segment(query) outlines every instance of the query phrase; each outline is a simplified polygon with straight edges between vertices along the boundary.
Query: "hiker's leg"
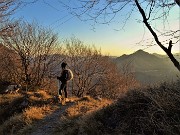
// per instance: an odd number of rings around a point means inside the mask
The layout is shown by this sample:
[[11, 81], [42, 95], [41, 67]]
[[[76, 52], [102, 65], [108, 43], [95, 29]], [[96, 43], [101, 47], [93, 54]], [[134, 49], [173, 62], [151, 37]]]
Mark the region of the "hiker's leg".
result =
[[59, 90], [59, 95], [57, 96], [62, 96], [62, 93], [60, 88]]
[[62, 91], [65, 89], [66, 85], [65, 81], [64, 83], [63, 81], [60, 88], [61, 92], [61, 96], [62, 95]]
[[65, 94], [65, 98], [67, 98], [67, 83], [65, 83], [64, 90]]
[[62, 96], [62, 91], [64, 88], [64, 83], [62, 81], [59, 91], [59, 95]]

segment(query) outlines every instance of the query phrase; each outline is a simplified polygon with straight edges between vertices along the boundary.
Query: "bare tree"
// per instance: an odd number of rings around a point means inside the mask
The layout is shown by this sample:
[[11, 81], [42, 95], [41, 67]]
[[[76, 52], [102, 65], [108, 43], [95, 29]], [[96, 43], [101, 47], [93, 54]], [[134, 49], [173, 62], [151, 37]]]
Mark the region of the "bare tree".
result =
[[[14, 24], [9, 24], [9, 25], [5, 27], [4, 25], [8, 20], [9, 18], [20, 5], [22, 3], [18, 0], [1, 0], [0, 3], [0, 43], [1, 41], [1, 35], [8, 34], [9, 34], [9, 33], [14, 26]], [[4, 52], [9, 51], [5, 49], [4, 48], [1, 44], [0, 46], [0, 83], [2, 80], [2, 82], [6, 81], [5, 82], [9, 82], [10, 80], [9, 81], [9, 77], [11, 73], [10, 71], [9, 73], [5, 71], [8, 68], [4, 65], [4, 61], [5, 61], [9, 62], [8, 57], [9, 57], [11, 56]], [[4, 78], [8, 79], [8, 81], [6, 80], [4, 80]]]
[[128, 79], [130, 82], [129, 76], [125, 76], [118, 71], [116, 66], [108, 56], [105, 56], [101, 55], [101, 51], [92, 46], [85, 45], [83, 42], [75, 38], [71, 38], [73, 39], [65, 41], [66, 47], [66, 53], [68, 64], [72, 70], [74, 74], [73, 85], [72, 94], [76, 96], [81, 97], [85, 95], [90, 95], [94, 97], [99, 96], [107, 97], [109, 98], [113, 98], [118, 97], [121, 92], [124, 91], [135, 85], [131, 82], [132, 85], [128, 85], [128, 87], [126, 87], [127, 85], [125, 84], [129, 84]]
[[[77, 39], [73, 38], [70, 40], [68, 40], [65, 42], [66, 46], [66, 55], [68, 56], [68, 60], [73, 71], [75, 75], [74, 78], [73, 83], [74, 85], [73, 94], [80, 97], [84, 95], [89, 91], [95, 87], [98, 83], [98, 79], [99, 75], [103, 72], [104, 68], [100, 69], [99, 68], [99, 60], [101, 56], [100, 51], [99, 51], [95, 48], [88, 46], [84, 45], [82, 41], [81, 41]], [[96, 81], [95, 79], [96, 77]]]
[[[38, 26], [36, 23], [28, 24], [30, 23], [22, 22], [23, 23], [18, 22], [16, 26], [13, 30], [12, 28], [11, 34], [5, 34], [2, 36], [3, 44], [4, 45], [16, 54], [16, 57], [12, 59], [12, 63], [16, 63], [16, 70], [12, 70], [18, 75], [18, 81], [25, 85], [29, 88], [33, 88], [37, 86], [37, 87], [42, 85], [43, 81], [43, 80], [48, 73], [50, 67], [53, 63], [55, 61], [53, 58], [54, 49], [57, 47], [58, 43], [58, 39], [57, 34], [55, 34], [49, 29]], [[7, 66], [11, 65], [7, 63], [6, 66]]]
[[103, 96], [104, 97], [108, 98], [113, 99], [117, 98], [128, 91], [129, 90], [140, 86], [138, 82], [135, 78], [135, 76], [133, 72], [129, 69], [126, 67], [125, 67], [124, 71], [119, 71], [119, 68], [118, 70], [117, 65], [108, 59], [106, 57], [106, 60], [104, 61], [107, 65], [108, 69], [107, 68], [107, 72], [101, 79], [101, 85], [97, 86], [100, 88], [98, 90], [97, 88], [97, 93]]
[[1, 0], [0, 3], [0, 35], [8, 34], [8, 30], [10, 32], [11, 30], [14, 26], [14, 24], [9, 24], [7, 27], [7, 24], [5, 28], [4, 26], [4, 23], [7, 22], [8, 18], [9, 20], [9, 16], [13, 14], [16, 9], [20, 6], [21, 2], [18, 0]]
[[[131, 17], [132, 13], [138, 11], [141, 15], [143, 19], [143, 21], [142, 21], [151, 33], [157, 45], [168, 55], [170, 59], [173, 63], [176, 68], [180, 71], [180, 65], [178, 61], [176, 60], [171, 51], [173, 44], [178, 43], [179, 43], [179, 34], [180, 30], [170, 30], [165, 32], [161, 32], [157, 28], [153, 27], [153, 22], [157, 20], [162, 19], [165, 21], [169, 20], [168, 19], [169, 13], [173, 6], [179, 5], [180, 1], [178, 0], [105, 0], [107, 1], [99, 0], [90, 0], [92, 1], [86, 0], [79, 0], [75, 2], [77, 3], [72, 4], [74, 2], [70, 0], [71, 4], [68, 4], [67, 4], [61, 1], [60, 3], [64, 6], [66, 6], [68, 10], [69, 9], [72, 14], [83, 20], [90, 20], [95, 22], [93, 23], [99, 23], [106, 24], [111, 22], [119, 13], [123, 13], [123, 10], [127, 7], [132, 10], [129, 10], [131, 11], [125, 13], [126, 18], [125, 19], [124, 24], [122, 27], [123, 29], [126, 22], [130, 17]], [[164, 36], [171, 37], [165, 41], [160, 41], [160, 36]], [[168, 41], [168, 47], [164, 46], [167, 44]], [[72, 5], [76, 5], [73, 8]], [[85, 19], [83, 18], [85, 15]], [[159, 35], [157, 34], [160, 33]]]
[[180, 71], [180, 65], [178, 61], [176, 60], [171, 51], [172, 47], [172, 40], [169, 41], [169, 45], [167, 49], [160, 41], [157, 34], [156, 33], [153, 29], [148, 21], [150, 19], [150, 15], [153, 10], [154, 7], [156, 3], [154, 2], [156, 1], [151, 1], [150, 5], [151, 3], [149, 14], [149, 16], [146, 15], [145, 12], [139, 3], [138, 0], [135, 0], [136, 6], [137, 6], [139, 11], [141, 14], [143, 18], [143, 22], [151, 33], [153, 35], [154, 39], [159, 46], [161, 47], [161, 50], [162, 48], [165, 53], [166, 51], [166, 53], [169, 57], [173, 63], [176, 68]]
[[1, 44], [0, 47], [0, 53], [1, 51], [0, 56], [0, 80], [4, 82], [16, 82], [16, 80], [15, 80], [17, 76], [15, 74], [18, 72], [12, 72], [16, 70], [15, 62], [11, 62], [15, 60], [14, 58], [16, 57], [16, 54], [12, 51], [5, 47]]

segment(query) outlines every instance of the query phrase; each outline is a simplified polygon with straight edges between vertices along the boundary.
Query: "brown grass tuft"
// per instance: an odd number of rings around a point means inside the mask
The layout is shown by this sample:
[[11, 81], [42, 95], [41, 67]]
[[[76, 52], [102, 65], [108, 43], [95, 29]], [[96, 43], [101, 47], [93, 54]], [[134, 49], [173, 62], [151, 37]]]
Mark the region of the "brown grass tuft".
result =
[[94, 100], [94, 99], [89, 96], [85, 96], [83, 97], [78, 99], [78, 101], [89, 101], [87, 102]]
[[13, 101], [13, 100], [24, 96], [21, 94], [15, 93], [17, 94], [3, 94], [1, 95], [0, 93], [0, 106], [4, 104], [8, 104]]
[[45, 90], [40, 90], [34, 94], [38, 94], [36, 95], [40, 97], [40, 98], [44, 99], [48, 100], [46, 99], [52, 98], [52, 96], [48, 94]]
[[104, 107], [112, 103], [112, 101], [104, 99], [102, 101], [96, 100], [92, 98], [89, 96], [85, 96], [85, 97], [79, 99], [78, 98], [76, 102], [78, 102], [75, 105], [67, 109], [67, 116], [72, 117], [74, 117], [86, 114], [91, 112], [96, 111], [99, 109]]
[[9, 120], [5, 121], [0, 127], [0, 133], [7, 134], [20, 134], [26, 130], [30, 128], [28, 127], [31, 127], [33, 123], [37, 121], [42, 119], [43, 118], [48, 114], [52, 112], [51, 107], [49, 106], [45, 106], [41, 107], [31, 107], [24, 110], [23, 113], [16, 115], [12, 116]]
[[24, 131], [25, 129], [29, 129], [32, 125], [35, 122], [43, 118], [52, 111], [53, 107], [51, 105], [54, 99], [53, 98], [53, 97], [44, 91], [40, 90], [42, 91], [34, 92], [30, 92], [19, 94], [10, 94], [0, 95], [0, 133], [7, 134], [17, 134], [21, 132], [19, 131]]

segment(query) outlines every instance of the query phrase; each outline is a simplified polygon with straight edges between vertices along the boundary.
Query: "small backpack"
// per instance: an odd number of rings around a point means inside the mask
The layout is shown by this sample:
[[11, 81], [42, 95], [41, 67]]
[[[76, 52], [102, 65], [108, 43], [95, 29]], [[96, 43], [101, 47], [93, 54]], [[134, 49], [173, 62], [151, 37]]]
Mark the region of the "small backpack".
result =
[[67, 79], [66, 77], [67, 81], [69, 81], [73, 79], [73, 74], [71, 70], [69, 69], [67, 69]]

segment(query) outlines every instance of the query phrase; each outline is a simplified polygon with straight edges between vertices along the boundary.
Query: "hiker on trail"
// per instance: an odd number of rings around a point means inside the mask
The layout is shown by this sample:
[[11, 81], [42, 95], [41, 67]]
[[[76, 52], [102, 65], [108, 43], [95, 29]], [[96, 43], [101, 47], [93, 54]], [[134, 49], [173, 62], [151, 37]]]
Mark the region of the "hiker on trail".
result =
[[57, 78], [61, 83], [60, 87], [58, 91], [58, 95], [60, 100], [62, 99], [62, 92], [64, 92], [65, 96], [65, 101], [68, 101], [67, 96], [67, 91], [68, 81], [72, 79], [73, 77], [72, 71], [70, 69], [66, 69], [67, 63], [63, 62], [61, 65], [62, 71], [60, 77], [58, 76]]

